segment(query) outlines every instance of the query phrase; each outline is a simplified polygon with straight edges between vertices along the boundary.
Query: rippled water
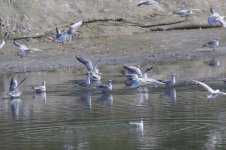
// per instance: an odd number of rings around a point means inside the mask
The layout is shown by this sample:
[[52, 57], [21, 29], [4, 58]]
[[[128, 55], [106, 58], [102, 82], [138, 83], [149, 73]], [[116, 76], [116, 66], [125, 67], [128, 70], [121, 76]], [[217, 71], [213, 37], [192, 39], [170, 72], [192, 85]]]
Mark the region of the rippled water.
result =
[[[25, 150], [36, 149], [90, 149], [95, 150], [118, 149], [128, 150], [137, 149], [224, 149], [226, 142], [226, 136], [225, 132], [226, 124], [226, 105], [225, 96], [218, 96], [216, 99], [208, 101], [205, 96], [205, 90], [198, 86], [193, 85], [185, 86], [180, 86], [170, 89], [163, 87], [151, 87], [136, 89], [131, 89], [125, 88], [124, 79], [120, 71], [121, 66], [110, 66], [99, 68], [104, 75], [103, 80], [113, 79], [113, 91], [108, 94], [103, 94], [93, 89], [86, 89], [76, 86], [75, 82], [84, 79], [84, 68], [79, 68], [63, 70], [52, 72], [33, 72], [21, 87], [23, 93], [20, 99], [9, 99], [7, 95], [9, 81], [11, 77], [7, 75], [0, 76], [0, 88], [1, 92], [0, 107], [0, 149], [21, 149]], [[152, 77], [159, 79], [168, 79], [171, 73], [176, 73], [179, 80], [199, 79], [210, 78], [217, 79], [225, 76], [224, 62], [224, 58], [219, 58], [221, 65], [220, 67], [212, 67], [205, 63], [209, 59], [189, 62], [176, 62], [172, 64], [155, 64], [154, 70], [150, 73]], [[41, 83], [44, 79], [47, 83], [47, 92], [42, 95], [35, 95], [31, 88], [33, 86]], [[144, 128], [132, 128], [128, 122], [139, 120], [142, 116], [144, 119]], [[226, 90], [222, 82], [210, 85], [221, 90]], [[24, 73], [16, 74], [16, 78], [20, 81], [25, 77]]]

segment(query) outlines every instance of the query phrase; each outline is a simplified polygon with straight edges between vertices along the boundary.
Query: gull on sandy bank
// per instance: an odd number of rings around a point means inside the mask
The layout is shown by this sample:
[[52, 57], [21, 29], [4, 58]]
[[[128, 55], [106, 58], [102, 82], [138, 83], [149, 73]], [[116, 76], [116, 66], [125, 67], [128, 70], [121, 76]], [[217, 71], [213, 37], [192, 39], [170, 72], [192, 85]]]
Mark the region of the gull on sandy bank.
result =
[[0, 49], [2, 49], [4, 47], [5, 43], [4, 39], [0, 39]]
[[140, 121], [133, 122], [129, 122], [129, 123], [131, 127], [134, 127], [137, 128], [135, 127], [139, 128], [143, 128], [143, 118], [140, 118]]
[[98, 85], [95, 87], [103, 92], [107, 92], [112, 91], [112, 80], [108, 80], [110, 81], [107, 81], [107, 83]]
[[36, 86], [32, 87], [33, 90], [38, 93], [45, 92], [46, 90], [46, 81], [43, 81], [41, 85], [40, 86]]
[[226, 93], [222, 92], [218, 89], [215, 90], [213, 89], [209, 86], [203, 82], [195, 80], [191, 80], [193, 81], [197, 84], [201, 85], [203, 88], [207, 90], [210, 94], [205, 95], [208, 97], [206, 98], [214, 98], [219, 94], [226, 95]]
[[3, 56], [3, 51], [2, 50], [5, 44], [5, 43], [4, 39], [0, 39], [0, 48]]
[[35, 48], [29, 48], [26, 46], [22, 44], [20, 44], [15, 41], [14, 42], [15, 46], [19, 47], [20, 50], [17, 52], [17, 55], [21, 58], [23, 58], [25, 56], [29, 53], [40, 51], [42, 51], [42, 50]]
[[186, 10], [181, 10], [177, 12], [178, 16], [179, 14], [181, 18], [182, 17], [188, 18], [186, 17], [192, 16], [190, 15], [194, 12], [192, 11], [196, 11], [203, 12], [201, 10], [197, 9], [188, 9]]
[[212, 8], [210, 8], [211, 15], [208, 17], [208, 21], [209, 25], [214, 26], [221, 26], [226, 27], [226, 22], [224, 20], [225, 16], [222, 16]]
[[212, 48], [214, 52], [215, 50], [215, 48], [220, 45], [219, 44], [220, 38], [218, 37], [216, 37], [214, 40], [210, 41], [207, 43], [203, 45], [201, 46], [203, 47], [205, 47]]
[[68, 31], [64, 32], [61, 32], [59, 28], [60, 27], [56, 27], [56, 34], [55, 41], [59, 43], [63, 43], [70, 39], [77, 31], [82, 25], [83, 23], [83, 21], [80, 21], [74, 24], [69, 27]]
[[138, 2], [137, 5], [137, 6], [148, 5], [155, 5], [153, 6], [158, 5], [159, 5], [159, 2], [158, 2], [154, 0], [142, 0]]
[[97, 68], [97, 66], [101, 60], [100, 58], [94, 66], [93, 66], [92, 62], [84, 57], [80, 57], [76, 56], [76, 59], [83, 64], [84, 64], [87, 70], [87, 72], [89, 76], [91, 79], [91, 80], [96, 81], [100, 81], [101, 79], [101, 75], [102, 75]]

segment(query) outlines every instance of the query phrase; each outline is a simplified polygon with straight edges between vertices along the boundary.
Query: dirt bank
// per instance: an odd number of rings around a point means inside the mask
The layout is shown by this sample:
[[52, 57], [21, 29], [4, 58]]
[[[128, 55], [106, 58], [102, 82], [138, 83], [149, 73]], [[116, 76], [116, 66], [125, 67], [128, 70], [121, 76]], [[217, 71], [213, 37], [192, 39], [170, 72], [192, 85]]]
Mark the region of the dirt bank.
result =
[[[101, 65], [110, 64], [140, 63], [143, 62], [163, 62], [179, 60], [188, 60], [199, 59], [203, 57], [211, 57], [210, 49], [206, 48], [202, 49], [201, 45], [212, 39], [216, 36], [220, 36], [222, 42], [214, 55], [225, 55], [225, 29], [221, 28], [213, 28], [203, 29], [199, 27], [208, 27], [207, 20], [209, 13], [209, 7], [214, 6], [221, 14], [226, 14], [226, 9], [220, 6], [225, 3], [221, 1], [212, 1], [198, 2], [194, 0], [161, 1], [159, 6], [145, 6], [139, 7], [136, 5], [138, 1], [125, 0], [125, 1], [116, 0], [102, 1], [101, 0], [95, 1], [89, 0], [89, 1], [49, 0], [45, 1], [34, 0], [7, 0], [2, 3], [0, 11], [1, 15], [1, 26], [0, 30], [1, 36], [5, 38], [7, 43], [3, 50], [3, 55], [0, 56], [0, 73], [11, 72], [17, 72], [47, 70], [54, 70], [59, 68], [79, 66], [80, 64], [75, 60], [75, 56], [79, 55], [87, 57], [96, 61], [99, 57], [103, 57]], [[79, 20], [84, 20], [84, 25], [79, 31], [76, 37], [72, 41], [60, 46], [52, 41], [48, 40], [50, 36], [54, 36], [55, 26], [66, 27]], [[37, 47], [45, 51], [38, 53], [33, 53], [20, 60], [16, 55], [17, 49], [13, 44], [13, 39], [32, 47]], [[194, 13], [187, 21], [173, 13], [179, 10], [188, 8], [195, 8], [199, 9], [204, 13]], [[167, 29], [183, 29], [186, 28], [197, 28], [197, 30], [187, 30], [167, 31]], [[166, 29], [166, 31], [156, 32], [152, 31], [160, 29]], [[27, 38], [29, 37], [38, 37], [36, 38]]]

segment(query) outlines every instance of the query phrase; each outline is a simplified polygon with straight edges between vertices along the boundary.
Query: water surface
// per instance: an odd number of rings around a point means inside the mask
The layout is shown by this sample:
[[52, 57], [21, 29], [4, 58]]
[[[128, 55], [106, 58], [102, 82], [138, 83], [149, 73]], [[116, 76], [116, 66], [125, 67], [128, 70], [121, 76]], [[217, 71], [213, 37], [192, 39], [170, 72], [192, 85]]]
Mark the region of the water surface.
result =
[[[224, 149], [226, 142], [225, 132], [226, 124], [226, 105], [225, 96], [219, 96], [212, 100], [207, 100], [205, 96], [206, 91], [197, 85], [177, 86], [175, 88], [157, 87], [148, 87], [136, 89], [129, 89], [125, 87], [124, 82], [125, 79], [121, 73], [121, 66], [109, 66], [99, 68], [103, 74], [103, 82], [112, 79], [114, 88], [112, 92], [104, 94], [94, 89], [85, 89], [77, 86], [74, 82], [85, 79], [84, 68], [76, 68], [68, 69], [52, 72], [32, 72], [20, 88], [23, 92], [22, 96], [17, 99], [9, 99], [7, 93], [11, 75], [1, 75], [0, 80], [1, 87], [0, 112], [0, 149], [21, 149], [25, 150], [36, 149], [63, 149], [67, 150], [76, 149], [90, 149], [94, 150], [107, 149], [172, 149]], [[150, 73], [153, 78], [160, 79], [165, 79], [169, 78], [171, 73], [176, 73], [178, 80], [203, 79], [212, 79], [217, 80], [224, 77], [225, 73], [224, 64], [226, 63], [222, 57], [217, 58], [222, 64], [218, 67], [211, 67], [207, 62], [211, 57], [203, 60], [188, 62], [177, 62], [169, 64], [155, 64], [154, 69]], [[44, 79], [47, 83], [47, 92], [40, 95], [34, 93], [30, 87], [40, 84]], [[138, 120], [144, 118], [144, 128], [132, 128], [128, 122]], [[212, 87], [220, 89], [224, 91], [226, 87], [220, 82], [210, 84]], [[19, 81], [23, 79], [25, 75], [24, 73], [19, 73], [15, 75]], [[146, 64], [140, 64], [143, 68]]]

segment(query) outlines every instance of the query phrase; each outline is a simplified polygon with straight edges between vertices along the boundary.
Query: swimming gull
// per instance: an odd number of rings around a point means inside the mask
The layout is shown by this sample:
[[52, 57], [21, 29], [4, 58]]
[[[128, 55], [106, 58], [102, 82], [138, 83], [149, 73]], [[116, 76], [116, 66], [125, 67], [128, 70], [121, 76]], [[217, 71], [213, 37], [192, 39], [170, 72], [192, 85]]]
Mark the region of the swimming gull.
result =
[[22, 58], [28, 54], [29, 53], [40, 51], [42, 51], [42, 50], [35, 48], [29, 48], [26, 46], [22, 44], [20, 44], [15, 41], [14, 40], [14, 44], [18, 47], [19, 47], [20, 50], [17, 52], [17, 55], [21, 58]]
[[164, 84], [168, 87], [174, 86], [176, 83], [176, 74], [172, 74], [171, 77], [171, 79], [169, 80], [157, 80], [163, 83], [166, 83]]
[[89, 74], [90, 73], [87, 73], [87, 77], [86, 80], [81, 81], [77, 82], [79, 86], [86, 87], [90, 86], [91, 84], [91, 80]]
[[133, 122], [129, 122], [129, 123], [132, 127], [136, 127], [143, 128], [143, 118], [140, 118], [140, 121]]
[[31, 88], [34, 90], [35, 90], [35, 92], [39, 93], [47, 91], [46, 90], [46, 81], [43, 81], [41, 85], [39, 86], [35, 86]]
[[215, 37], [217, 38], [203, 45], [202, 46], [202, 47], [206, 47], [214, 49], [212, 50], [215, 51], [215, 47], [219, 46], [220, 37], [219, 39], [219, 37]]
[[107, 81], [107, 83], [98, 85], [95, 87], [103, 92], [107, 92], [112, 91], [112, 80], [108, 80], [110, 81]]
[[159, 5], [159, 2], [152, 0], [142, 0], [138, 2], [137, 5], [137, 6], [146, 5]]
[[76, 59], [80, 62], [86, 66], [87, 72], [89, 76], [91, 79], [91, 80], [96, 81], [102, 80], [101, 79], [101, 75], [102, 75], [97, 68], [97, 66], [101, 60], [100, 58], [94, 66], [93, 66], [92, 62], [86, 58], [84, 57], [80, 57], [76, 56]]
[[195, 80], [191, 80], [193, 81], [197, 84], [201, 85], [203, 88], [207, 90], [210, 94], [206, 95], [208, 98], [211, 98], [215, 97], [219, 94], [226, 95], [226, 93], [222, 92], [218, 89], [215, 90], [213, 89], [209, 86], [203, 82]]
[[221, 26], [226, 27], [226, 22], [224, 20], [225, 16], [222, 16], [212, 8], [210, 8], [211, 15], [208, 17], [208, 21], [209, 25], [214, 26]]
[[57, 26], [56, 29], [56, 42], [61, 43], [63, 43], [71, 38], [77, 31], [82, 25], [83, 23], [83, 21], [80, 21], [76, 23], [72, 25], [71, 25], [68, 31], [60, 33], [62, 32], [60, 30]]

